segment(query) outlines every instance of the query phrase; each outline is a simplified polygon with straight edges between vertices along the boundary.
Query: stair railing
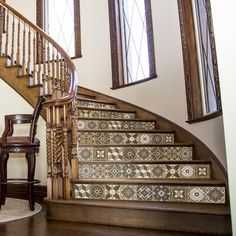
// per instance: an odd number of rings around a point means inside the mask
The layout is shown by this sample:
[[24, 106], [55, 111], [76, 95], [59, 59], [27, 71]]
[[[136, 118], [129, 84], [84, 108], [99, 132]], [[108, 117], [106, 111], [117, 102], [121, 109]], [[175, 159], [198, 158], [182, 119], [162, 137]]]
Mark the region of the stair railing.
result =
[[[21, 14], [7, 4], [0, 0], [0, 55], [8, 57], [8, 66], [20, 65], [20, 75], [29, 75], [29, 86], [35, 86], [39, 87], [39, 96], [45, 96], [48, 100], [43, 104], [46, 111], [46, 133], [47, 155], [47, 197], [50, 199], [71, 199], [70, 193], [71, 187], [69, 173], [72, 178], [77, 178], [78, 174], [77, 141], [77, 115], [76, 96], [78, 83], [76, 69], [71, 59], [60, 45], [59, 45], [49, 36], [45, 32], [28, 20]], [[68, 168], [70, 163], [71, 169]]]

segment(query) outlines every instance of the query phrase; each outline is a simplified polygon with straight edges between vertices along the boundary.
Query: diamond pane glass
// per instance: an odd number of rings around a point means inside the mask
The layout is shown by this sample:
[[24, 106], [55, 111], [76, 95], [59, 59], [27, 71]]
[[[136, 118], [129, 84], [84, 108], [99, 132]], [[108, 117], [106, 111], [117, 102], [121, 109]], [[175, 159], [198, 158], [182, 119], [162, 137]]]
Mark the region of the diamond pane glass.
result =
[[123, 28], [124, 54], [125, 55], [124, 66], [126, 77], [126, 83], [129, 83], [144, 79], [149, 77], [150, 74], [149, 67], [148, 40], [146, 23], [145, 0], [122, 0], [121, 9], [121, 15], [122, 15], [121, 19], [123, 24]]
[[64, 48], [64, 49], [70, 56], [74, 56], [75, 54], [75, 47], [74, 20], [74, 0], [47, 0], [48, 16], [48, 20], [47, 24], [48, 30], [49, 35], [60, 45]]
[[212, 47], [210, 37], [210, 24], [208, 16], [208, 13], [205, 0], [195, 0], [194, 3], [195, 3], [196, 15], [197, 33], [198, 37], [199, 57], [200, 70], [202, 90], [203, 101], [204, 113], [209, 113], [217, 111], [217, 107], [216, 88], [214, 77], [214, 68], [212, 54]]

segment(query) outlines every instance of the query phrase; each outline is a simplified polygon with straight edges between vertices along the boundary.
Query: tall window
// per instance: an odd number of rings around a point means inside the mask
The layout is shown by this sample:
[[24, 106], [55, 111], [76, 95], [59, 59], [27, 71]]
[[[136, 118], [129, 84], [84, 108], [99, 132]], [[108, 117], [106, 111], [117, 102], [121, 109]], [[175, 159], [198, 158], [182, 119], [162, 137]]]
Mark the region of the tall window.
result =
[[113, 88], [117, 88], [145, 81], [156, 77], [154, 47], [152, 25], [150, 0], [108, 0], [109, 6], [110, 27], [111, 41], [112, 70], [113, 84]]
[[178, 0], [180, 20], [181, 31], [183, 51], [185, 72], [186, 87], [188, 110], [188, 116], [189, 122], [195, 122], [209, 119], [221, 114], [221, 106], [219, 82], [217, 63], [215, 44], [212, 20], [211, 11], [210, 0], [194, 0], [188, 1], [182, 0]]
[[37, 0], [37, 25], [46, 31], [58, 44], [62, 46], [67, 53], [72, 57], [80, 57], [81, 55], [80, 29], [79, 4], [79, 0]]

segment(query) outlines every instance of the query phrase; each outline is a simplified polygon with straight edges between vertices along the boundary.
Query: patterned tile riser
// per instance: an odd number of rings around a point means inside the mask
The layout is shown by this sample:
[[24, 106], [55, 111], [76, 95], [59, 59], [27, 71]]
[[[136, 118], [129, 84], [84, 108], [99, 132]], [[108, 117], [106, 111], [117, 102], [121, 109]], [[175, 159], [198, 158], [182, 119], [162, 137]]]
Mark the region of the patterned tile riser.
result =
[[135, 113], [116, 112], [114, 111], [96, 111], [83, 109], [79, 108], [78, 115], [81, 118], [101, 118], [118, 119], [135, 119]]
[[174, 134], [164, 133], [120, 133], [98, 132], [84, 132], [80, 131], [78, 137], [78, 141], [80, 145], [92, 145], [113, 144], [118, 145], [133, 144], [173, 144], [174, 142]]
[[86, 164], [80, 164], [79, 167], [80, 179], [112, 179], [172, 179], [210, 179], [210, 166], [202, 164], [94, 164], [88, 163]]
[[132, 185], [118, 184], [114, 185], [108, 184], [73, 184], [74, 198], [77, 199], [87, 199], [116, 200], [147, 201], [162, 202], [171, 202], [194, 203], [208, 203], [221, 204], [225, 203], [225, 187], [205, 186], [179, 186], [157, 185]]
[[155, 122], [134, 121], [116, 121], [96, 120], [79, 120], [78, 123], [78, 129], [81, 130], [155, 130], [156, 127]]
[[163, 160], [167, 161], [171, 161], [176, 160], [185, 161], [192, 160], [192, 147], [131, 147], [78, 147], [79, 155], [79, 161], [163, 161]]
[[96, 108], [111, 109], [116, 109], [116, 105], [103, 103], [95, 102], [88, 101], [78, 100], [77, 105], [77, 106], [82, 107]]

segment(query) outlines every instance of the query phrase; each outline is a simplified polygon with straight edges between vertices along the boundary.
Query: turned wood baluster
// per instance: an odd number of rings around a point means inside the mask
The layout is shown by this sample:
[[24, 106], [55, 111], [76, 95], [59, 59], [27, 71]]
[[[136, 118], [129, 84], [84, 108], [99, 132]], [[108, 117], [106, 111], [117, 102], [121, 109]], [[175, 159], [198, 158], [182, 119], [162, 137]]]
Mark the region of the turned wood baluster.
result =
[[22, 74], [25, 75], [26, 73], [26, 62], [25, 64], [26, 58], [25, 59], [26, 55], [26, 33], [25, 24], [24, 22], [23, 37], [23, 45], [22, 60]]
[[1, 5], [0, 8], [0, 55], [2, 55], [2, 43], [4, 28], [4, 9]]
[[46, 117], [47, 121], [46, 126], [46, 140], [47, 162], [47, 198], [52, 199], [52, 155], [53, 157], [52, 148], [53, 147], [52, 140], [52, 135], [51, 112], [49, 107], [47, 107], [46, 110]]
[[56, 61], [56, 90], [60, 90], [60, 76], [59, 72], [60, 70], [59, 65], [60, 67], [59, 58], [59, 54], [57, 50]]
[[51, 65], [50, 50], [50, 46], [48, 41], [47, 50], [47, 73], [48, 77], [47, 88], [48, 94], [50, 94], [51, 96], [52, 92], [52, 85], [51, 70]]
[[64, 199], [68, 200], [69, 198], [70, 200], [70, 192], [71, 188], [69, 176], [68, 165], [69, 158], [68, 145], [68, 131], [67, 114], [67, 107], [65, 104], [63, 107], [63, 139], [64, 157], [64, 161], [63, 159], [64, 166], [63, 170], [64, 188]]
[[44, 95], [47, 94], [47, 78], [46, 63], [46, 42], [43, 42], [43, 93]]
[[14, 56], [15, 52], [14, 51], [15, 37], [15, 15], [13, 14], [12, 24], [12, 28], [11, 37], [12, 35], [11, 44], [11, 65], [14, 65]]
[[18, 25], [17, 29], [18, 27], [17, 32], [17, 45], [16, 60], [16, 64], [18, 64], [19, 66], [20, 62], [20, 26], [21, 22], [19, 17], [18, 19]]
[[36, 33], [34, 30], [33, 43], [33, 79], [32, 83], [33, 81], [32, 85], [34, 85], [37, 78], [36, 67]]
[[79, 168], [78, 163], [78, 152], [77, 148], [78, 136], [78, 126], [77, 103], [77, 99], [75, 98], [71, 104], [72, 108], [71, 106], [71, 149], [72, 147], [71, 154], [71, 171], [72, 179], [75, 179], [79, 177], [79, 171], [78, 173]]
[[61, 87], [60, 85], [63, 96], [65, 93], [65, 86], [64, 81], [65, 83], [64, 72], [64, 63], [63, 65], [64, 62], [62, 57], [61, 55], [60, 62], [60, 81]]
[[27, 65], [28, 73], [30, 74], [32, 72], [31, 61], [31, 55], [32, 57], [31, 52], [31, 29], [29, 26], [28, 35], [28, 60]]
[[42, 76], [41, 66], [42, 60], [42, 39], [40, 35], [38, 33], [37, 38], [37, 46], [38, 52], [37, 50], [38, 56], [38, 63], [37, 78], [37, 84], [41, 84]]
[[8, 47], [9, 41], [9, 10], [7, 10], [6, 23], [6, 33], [5, 48], [5, 53], [6, 57], [8, 55], [8, 51], [9, 45]]

